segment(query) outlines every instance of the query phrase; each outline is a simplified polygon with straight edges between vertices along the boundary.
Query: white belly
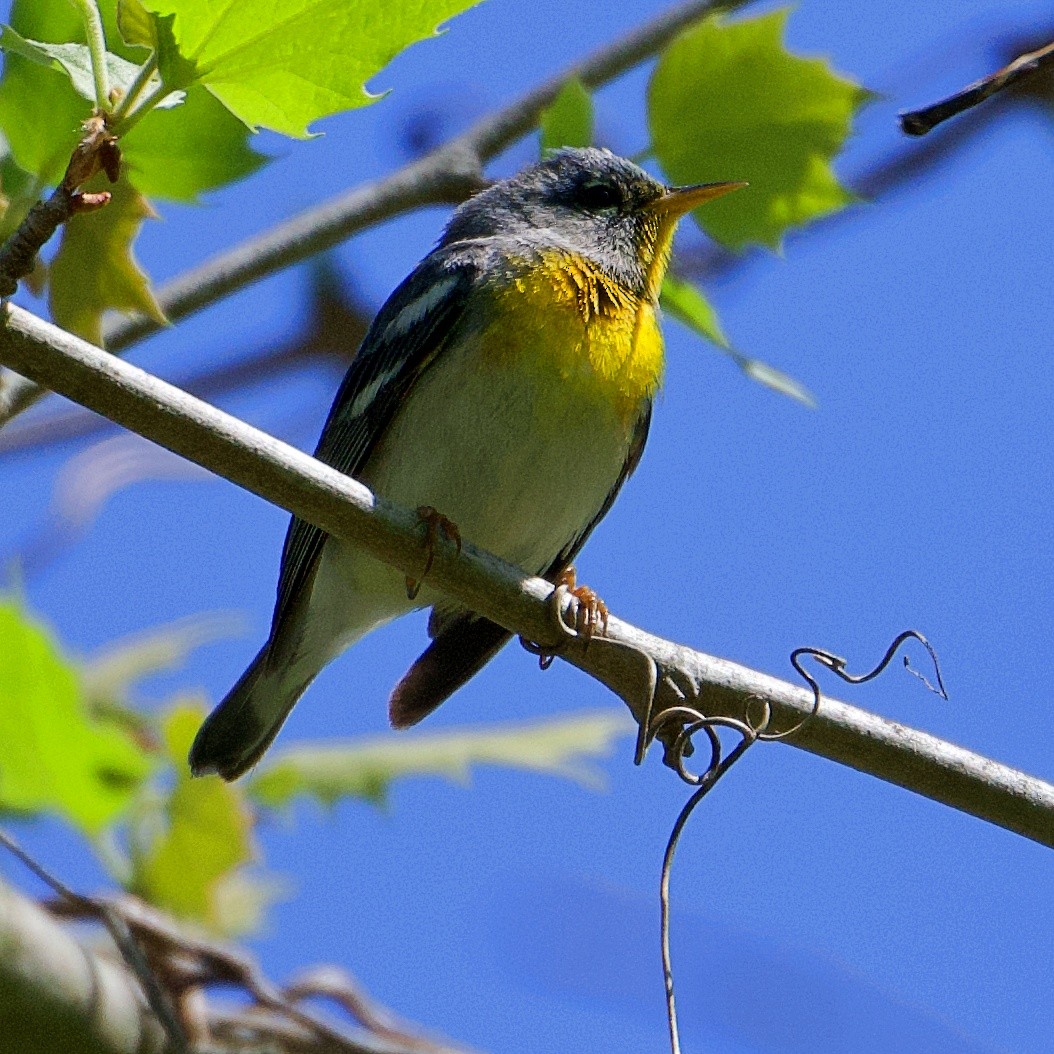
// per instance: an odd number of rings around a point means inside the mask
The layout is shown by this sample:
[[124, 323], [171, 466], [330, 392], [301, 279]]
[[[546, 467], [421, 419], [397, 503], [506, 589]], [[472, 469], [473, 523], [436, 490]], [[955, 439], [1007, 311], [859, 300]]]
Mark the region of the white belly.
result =
[[[401, 408], [362, 474], [363, 482], [388, 500], [410, 508], [429, 504], [456, 524], [463, 538], [532, 573], [541, 573], [594, 518], [623, 470], [631, 439], [629, 431], [603, 399], [584, 406], [581, 387], [547, 382], [512, 361], [487, 360], [468, 341], [465, 347], [449, 352], [426, 373]], [[343, 628], [337, 641], [325, 650], [338, 652], [376, 625], [413, 608], [435, 603], [438, 597], [425, 588], [414, 604], [406, 598], [404, 575], [331, 538], [326, 544], [311, 601], [313, 621]], [[478, 383], [464, 384], [474, 370]]]

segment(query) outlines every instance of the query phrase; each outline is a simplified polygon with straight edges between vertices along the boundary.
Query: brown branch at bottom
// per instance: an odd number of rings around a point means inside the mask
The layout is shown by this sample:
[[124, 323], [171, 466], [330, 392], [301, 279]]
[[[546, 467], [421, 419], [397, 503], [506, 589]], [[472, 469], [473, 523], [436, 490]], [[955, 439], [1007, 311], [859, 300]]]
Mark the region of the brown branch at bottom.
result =
[[[84, 896], [67, 887], [0, 829], [0, 842], [58, 895], [42, 906], [54, 920], [94, 921], [109, 932], [127, 973], [120, 975], [118, 964], [75, 944], [67, 934], [40, 914], [38, 907], [0, 884], [0, 945], [7, 949], [6, 962], [0, 962], [0, 987], [4, 994], [4, 1012], [22, 1004], [46, 1003], [18, 1025], [13, 1035], [0, 1036], [0, 1049], [10, 1042], [32, 1042], [18, 1049], [66, 1053], [70, 1036], [98, 1040], [91, 1048], [118, 1054], [165, 1050], [165, 1054], [189, 1054], [190, 1049], [216, 1049], [216, 1041], [230, 1041], [238, 1050], [268, 1042], [279, 1050], [319, 1054], [457, 1054], [458, 1048], [425, 1036], [372, 1001], [347, 974], [334, 967], [320, 968], [284, 989], [267, 979], [253, 959], [239, 948], [190, 933], [163, 912], [130, 895]], [[299, 1005], [304, 999], [324, 995], [342, 1006], [359, 1025], [355, 1033], [348, 1033]], [[235, 1009], [210, 1001], [209, 991], [218, 987], [238, 987], [254, 1001], [247, 1008]], [[50, 1015], [64, 1023], [46, 1043]], [[82, 956], [88, 970], [70, 970], [69, 959]], [[43, 1001], [34, 986], [55, 990]], [[55, 983], [55, 970], [62, 971], [63, 983]]]
[[951, 96], [924, 108], [899, 114], [901, 129], [910, 136], [923, 136], [945, 121], [983, 102], [994, 95], [1045, 69], [1054, 68], [1054, 40], [1038, 49], [1019, 56], [1000, 70], [977, 81]]

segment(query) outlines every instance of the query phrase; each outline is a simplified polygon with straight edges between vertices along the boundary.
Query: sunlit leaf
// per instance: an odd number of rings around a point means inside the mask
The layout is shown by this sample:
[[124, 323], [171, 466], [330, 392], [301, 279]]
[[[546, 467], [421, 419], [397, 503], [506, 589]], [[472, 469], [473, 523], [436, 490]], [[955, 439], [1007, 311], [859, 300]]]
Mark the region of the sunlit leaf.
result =
[[247, 177], [266, 163], [267, 159], [248, 146], [250, 131], [202, 86], [193, 86], [187, 92], [184, 105], [149, 117], [138, 124], [121, 142], [128, 177], [137, 189], [148, 196], [193, 203], [202, 193]]
[[486, 764], [518, 768], [565, 777], [593, 786], [602, 783], [602, 777], [587, 761], [610, 755], [615, 739], [631, 730], [632, 725], [622, 714], [605, 712], [511, 726], [411, 736], [395, 736], [338, 744], [328, 743], [291, 748], [264, 762], [249, 784], [249, 795], [262, 804], [279, 808], [299, 795], [310, 796], [327, 805], [347, 796], [378, 803], [384, 801], [391, 782], [400, 777], [433, 775], [466, 783], [474, 766]]
[[663, 311], [689, 327], [697, 333], [723, 349], [728, 349], [729, 343], [720, 326], [720, 322], [714, 309], [702, 292], [693, 284], [672, 274], [667, 274], [660, 291], [660, 305]]
[[[139, 847], [133, 855], [131, 889], [146, 900], [182, 918], [190, 918], [217, 931], [232, 932], [231, 899], [237, 892], [234, 882], [244, 893], [246, 878], [240, 871], [254, 856], [251, 817], [239, 785], [227, 784], [218, 778], [192, 779], [186, 760], [189, 747], [205, 713], [196, 707], [180, 706], [168, 714], [163, 725], [166, 749], [176, 772], [175, 782], [164, 804], [162, 829], [146, 848]], [[242, 903], [237, 915], [243, 922], [255, 913]]]
[[539, 123], [541, 152], [543, 156], [562, 147], [587, 147], [592, 144], [594, 116], [592, 99], [588, 91], [579, 79], [573, 78], [566, 82], [550, 106], [542, 112]]
[[64, 226], [62, 240], [51, 267], [49, 304], [55, 321], [66, 329], [98, 345], [102, 339], [102, 315], [108, 309], [144, 313], [163, 325], [166, 321], [151, 291], [148, 279], [133, 257], [132, 246], [143, 220], [155, 215], [146, 200], [122, 178], [117, 185], [110, 185], [101, 179], [88, 185], [92, 189], [110, 189], [114, 197], [109, 204], [91, 213], [76, 215]]
[[209, 0], [139, 0], [145, 9], [161, 16], [174, 16], [173, 35], [183, 60], [193, 64], [166, 81], [174, 87], [189, 86], [189, 69], [234, 113], [251, 128], [262, 126], [293, 136], [306, 136], [311, 123], [326, 115], [361, 106], [375, 98], [363, 85], [411, 43], [434, 35], [438, 24], [470, 7], [477, 0], [405, 0], [397, 5], [384, 0], [287, 0], [279, 5], [270, 0], [229, 0], [221, 5]]
[[115, 726], [89, 720], [75, 667], [63, 657], [45, 629], [27, 617], [15, 602], [0, 601], [0, 809], [30, 814], [45, 812], [60, 815], [87, 833], [94, 836], [125, 809], [150, 766], [146, 756]]
[[840, 184], [831, 164], [850, 133], [855, 112], [871, 95], [855, 83], [834, 73], [823, 60], [801, 58], [789, 53], [781, 42], [788, 11], [781, 10], [753, 19], [729, 23], [712, 18], [683, 33], [662, 53], [647, 91], [653, 152], [670, 180], [682, 184], [729, 180], [748, 180], [749, 189], [707, 204], [694, 211], [695, 220], [715, 239], [735, 249], [756, 241], [777, 248], [785, 231], [841, 209], [856, 198]]

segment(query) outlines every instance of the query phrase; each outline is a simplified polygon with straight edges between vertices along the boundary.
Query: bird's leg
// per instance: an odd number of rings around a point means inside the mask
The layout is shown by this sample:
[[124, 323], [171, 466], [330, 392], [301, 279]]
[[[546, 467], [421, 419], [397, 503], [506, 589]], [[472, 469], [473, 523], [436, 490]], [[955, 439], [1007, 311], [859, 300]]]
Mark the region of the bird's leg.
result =
[[599, 628], [601, 636], [606, 634], [609, 615], [608, 608], [601, 598], [588, 586], [577, 584], [577, 578], [574, 566], [569, 564], [559, 575], [554, 584], [557, 588], [564, 587], [577, 602], [575, 609], [575, 631], [585, 639], [586, 647]]
[[426, 559], [423, 571], [418, 579], [406, 575], [406, 592], [409, 600], [416, 600], [424, 580], [431, 568], [434, 558], [436, 545], [441, 537], [447, 541], [453, 542], [459, 555], [462, 549], [462, 542], [459, 530], [454, 523], [431, 506], [424, 505], [418, 507], [416, 511], [419, 518], [426, 527], [426, 536], [423, 544], [426, 551]]

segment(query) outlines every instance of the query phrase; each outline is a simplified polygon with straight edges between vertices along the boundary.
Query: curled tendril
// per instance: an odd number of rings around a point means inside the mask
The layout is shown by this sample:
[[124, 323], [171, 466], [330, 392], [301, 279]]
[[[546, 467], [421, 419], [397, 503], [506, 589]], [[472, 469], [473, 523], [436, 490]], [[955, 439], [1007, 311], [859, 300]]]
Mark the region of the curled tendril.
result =
[[[936, 687], [904, 658], [904, 667], [943, 699], [948, 699], [936, 653], [926, 638], [915, 630], [907, 630], [896, 637], [877, 666], [863, 674], [850, 674], [846, 668], [846, 660], [825, 650], [807, 647], [796, 649], [790, 657], [791, 664], [813, 691], [813, 705], [791, 728], [769, 731], [772, 709], [770, 702], [757, 695], [747, 697], [743, 717], [707, 716], [686, 701], [654, 713], [659, 677], [658, 665], [647, 655], [645, 708], [638, 735], [635, 760], [640, 765], [648, 745], [666, 729], [666, 761], [683, 781], [695, 789], [681, 810], [673, 826], [663, 857], [660, 886], [661, 934], [663, 974], [671, 1050], [672, 1054], [681, 1054], [670, 946], [670, 883], [674, 856], [682, 833], [692, 813], [717, 782], [754, 742], [782, 740], [801, 730], [818, 712], [821, 699], [819, 683], [802, 665], [802, 659], [811, 658], [850, 684], [860, 684], [878, 677], [888, 666], [903, 643], [910, 639], [918, 640], [927, 651], [934, 665]], [[693, 752], [693, 738], [701, 732], [705, 733], [710, 747], [709, 763], [702, 772], [691, 772], [685, 761]], [[726, 753], [718, 731], [723, 728], [739, 734], [740, 741]], [[751, 703], [760, 703], [760, 711], [755, 717], [751, 709]], [[678, 695], [684, 700], [684, 693], [674, 685]]]

